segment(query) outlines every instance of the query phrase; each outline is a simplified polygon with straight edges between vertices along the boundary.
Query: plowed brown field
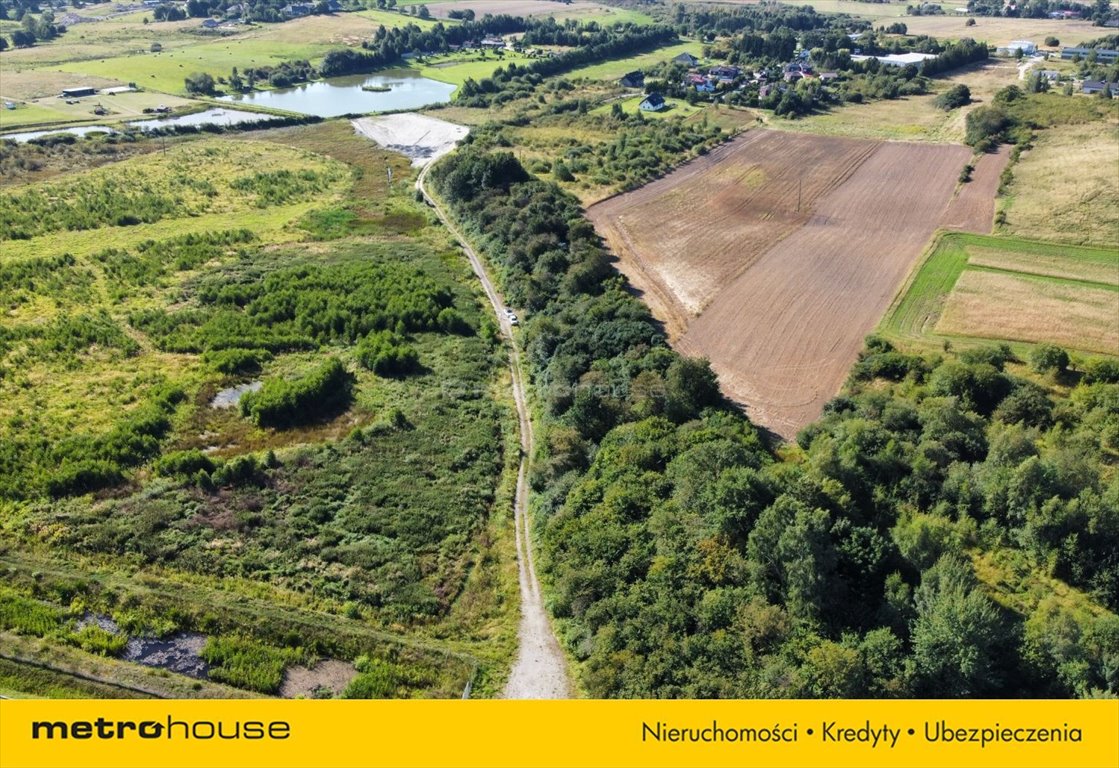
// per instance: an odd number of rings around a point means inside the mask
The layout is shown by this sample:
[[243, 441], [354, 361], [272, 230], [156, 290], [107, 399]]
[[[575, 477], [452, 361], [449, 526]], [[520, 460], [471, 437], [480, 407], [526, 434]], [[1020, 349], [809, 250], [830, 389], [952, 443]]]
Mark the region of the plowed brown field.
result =
[[[620, 268], [645, 295], [656, 315], [667, 323], [675, 345], [685, 354], [709, 357], [727, 396], [745, 406], [752, 420], [787, 439], [820, 415], [824, 403], [838, 392], [867, 335], [872, 331], [935, 229], [944, 223], [958, 175], [971, 153], [965, 146], [876, 142], [758, 130], [646, 187], [591, 207], [589, 215], [620, 259]], [[953, 218], [965, 224], [984, 218], [986, 201], [970, 194], [955, 205]]]
[[982, 234], [989, 234], [993, 228], [994, 201], [999, 185], [1001, 175], [1009, 161], [1011, 146], [1005, 144], [999, 146], [997, 152], [983, 154], [976, 163], [971, 182], [961, 185], [958, 193], [949, 206], [941, 226], [947, 228]]
[[623, 257], [623, 269], [657, 314], [677, 336], [731, 280], [751, 266], [768, 248], [806, 224], [816, 201], [842, 181], [877, 148], [876, 142], [758, 130], [721, 146], [667, 176], [634, 191], [593, 205], [587, 212], [614, 252]]

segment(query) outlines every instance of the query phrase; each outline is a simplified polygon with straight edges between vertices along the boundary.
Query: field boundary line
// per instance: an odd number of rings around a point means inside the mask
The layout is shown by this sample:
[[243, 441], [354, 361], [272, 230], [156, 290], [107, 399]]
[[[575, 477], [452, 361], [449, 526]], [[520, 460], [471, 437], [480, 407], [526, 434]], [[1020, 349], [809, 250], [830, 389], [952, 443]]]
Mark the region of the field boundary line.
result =
[[939, 248], [943, 239], [947, 237], [954, 237], [960, 234], [949, 230], [937, 229], [930, 240], [921, 256], [916, 260], [910, 270], [875, 329], [876, 332], [887, 330], [889, 326], [894, 324], [895, 315], [904, 302], [917, 278]]
[[1051, 275], [1021, 270], [1016, 270], [972, 263], [969, 260], [965, 270], [969, 270], [1001, 274], [1018, 277], [1023, 279], [1044, 282], [1072, 285], [1107, 290], [1114, 292], [1119, 292], [1119, 285], [1078, 278], [1074, 278]]

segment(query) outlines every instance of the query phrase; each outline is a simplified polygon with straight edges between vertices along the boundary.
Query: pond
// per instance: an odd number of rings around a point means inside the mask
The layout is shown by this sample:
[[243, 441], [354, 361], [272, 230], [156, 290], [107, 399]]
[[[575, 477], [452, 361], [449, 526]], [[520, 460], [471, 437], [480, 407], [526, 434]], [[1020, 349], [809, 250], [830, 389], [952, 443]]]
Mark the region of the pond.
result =
[[[161, 668], [198, 678], [205, 678], [209, 667], [200, 656], [206, 642], [206, 636], [195, 632], [179, 632], [163, 638], [140, 636], [129, 637], [121, 659], [148, 666]], [[76, 625], [79, 630], [87, 626], [95, 626], [113, 635], [127, 635], [111, 617], [101, 614], [86, 612]]]
[[[212, 108], [203, 111], [171, 117], [138, 120], [127, 122], [125, 126], [146, 131], [154, 129], [176, 126], [194, 126], [215, 125], [226, 126], [255, 121], [278, 119], [277, 115], [224, 108]], [[89, 125], [0, 135], [0, 139], [8, 139], [22, 143], [50, 134], [66, 133], [81, 136], [96, 132], [109, 133], [116, 133], [116, 129], [103, 125]]]
[[374, 75], [360, 75], [334, 78], [287, 88], [220, 97], [226, 101], [252, 103], [256, 105], [323, 117], [335, 117], [339, 115], [414, 109], [427, 105], [448, 102], [456, 86], [419, 76], [414, 70], [393, 70]]
[[262, 382], [258, 380], [224, 389], [218, 392], [210, 404], [212, 408], [232, 408], [238, 405], [241, 398], [245, 393], [259, 391], [262, 386]]
[[116, 133], [112, 127], [102, 125], [83, 126], [3, 134], [0, 134], [0, 139], [12, 140], [21, 143], [52, 134], [70, 134], [81, 137], [91, 133]]
[[177, 126], [192, 126], [215, 125], [227, 126], [247, 122], [276, 119], [275, 115], [231, 109], [213, 108], [199, 112], [173, 117], [141, 120], [129, 122], [127, 125], [145, 130]]

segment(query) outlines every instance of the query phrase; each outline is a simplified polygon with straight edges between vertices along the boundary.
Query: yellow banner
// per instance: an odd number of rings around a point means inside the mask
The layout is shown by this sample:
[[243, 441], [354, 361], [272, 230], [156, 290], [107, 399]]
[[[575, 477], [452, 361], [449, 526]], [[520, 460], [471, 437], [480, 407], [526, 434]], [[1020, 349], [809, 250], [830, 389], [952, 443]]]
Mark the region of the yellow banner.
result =
[[317, 768], [472, 766], [534, 768], [589, 765], [598, 768], [694, 766], [851, 767], [1116, 768], [1119, 764], [1119, 701], [572, 701], [548, 702], [458, 701], [372, 702], [255, 700], [251, 701], [6, 701], [0, 701], [0, 768], [108, 767]]

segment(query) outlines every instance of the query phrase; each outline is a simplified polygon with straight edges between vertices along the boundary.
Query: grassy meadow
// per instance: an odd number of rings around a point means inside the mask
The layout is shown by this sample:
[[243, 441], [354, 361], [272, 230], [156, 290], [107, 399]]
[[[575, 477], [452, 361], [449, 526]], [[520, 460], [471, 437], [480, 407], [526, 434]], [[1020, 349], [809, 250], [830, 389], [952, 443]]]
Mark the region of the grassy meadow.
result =
[[[358, 664], [347, 696], [459, 695], [470, 678], [481, 695], [494, 690], [515, 638], [515, 573], [509, 568], [512, 540], [491, 510], [506, 494], [510, 410], [500, 397], [493, 328], [468, 280], [468, 264], [412, 193], [408, 159], [379, 150], [342, 121], [238, 137], [175, 139], [162, 148], [80, 171], [0, 189], [0, 300], [7, 314], [0, 335], [0, 553], [10, 574], [57, 570], [65, 591], [13, 576], [11, 591], [0, 593], [0, 630], [43, 639], [26, 657], [55, 669], [54, 676], [0, 669], [0, 687], [62, 692], [74, 689], [65, 669], [94, 665], [75, 622], [86, 608], [111, 617], [128, 633], [205, 633], [211, 680], [258, 693], [276, 694], [287, 667], [333, 657]], [[279, 605], [308, 611], [303, 629], [278, 618]], [[111, 660], [124, 641], [98, 636], [99, 647]], [[232, 387], [261, 386], [239, 409]], [[143, 590], [128, 590], [123, 572], [151, 580]], [[192, 589], [191, 609], [167, 607]], [[80, 657], [65, 665], [49, 656], [57, 651]]]
[[501, 51], [501, 56], [483, 51], [453, 53], [426, 58], [419, 68], [422, 75], [429, 78], [461, 86], [468, 78], [479, 81], [492, 75], [495, 69], [514, 63], [521, 65], [533, 61], [531, 57], [511, 51]]
[[1119, 125], [1113, 122], [1094, 122], [1049, 129], [1041, 133], [1030, 150], [1023, 153], [1013, 169], [1013, 179], [1009, 185], [1001, 209], [1005, 214], [1005, 230], [1017, 236], [1077, 244], [1119, 247], [1119, 191], [1116, 187], [1116, 147], [1119, 142]]
[[690, 53], [695, 56], [700, 57], [702, 45], [695, 41], [687, 41], [647, 52], [582, 67], [566, 73], [565, 77], [571, 80], [582, 78], [597, 80], [617, 80], [630, 71], [646, 68], [669, 60], [682, 53]]
[[1075, 247], [1014, 238], [950, 233], [941, 235], [881, 323], [880, 331], [890, 338], [926, 346], [984, 341], [1008, 341], [1020, 344], [1055, 343], [1080, 351], [1113, 354], [1119, 347], [1115, 319], [1119, 314], [1119, 251], [1103, 248]]

